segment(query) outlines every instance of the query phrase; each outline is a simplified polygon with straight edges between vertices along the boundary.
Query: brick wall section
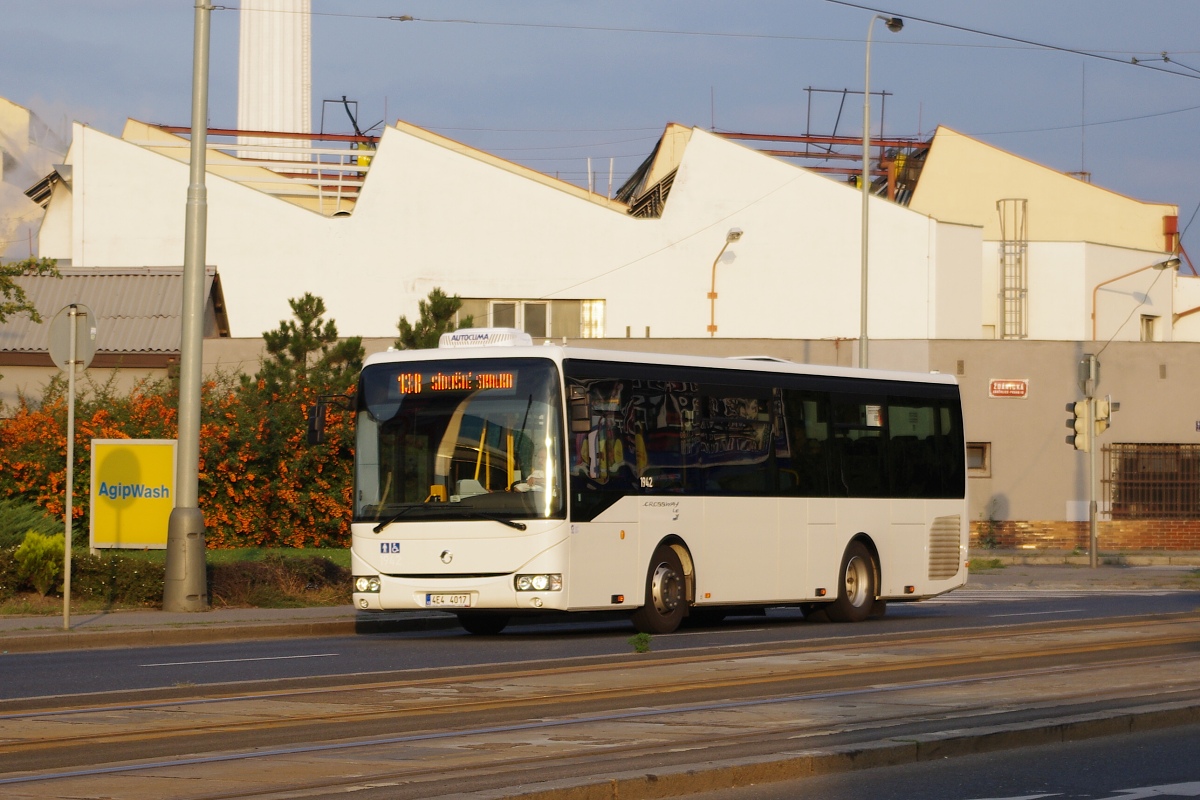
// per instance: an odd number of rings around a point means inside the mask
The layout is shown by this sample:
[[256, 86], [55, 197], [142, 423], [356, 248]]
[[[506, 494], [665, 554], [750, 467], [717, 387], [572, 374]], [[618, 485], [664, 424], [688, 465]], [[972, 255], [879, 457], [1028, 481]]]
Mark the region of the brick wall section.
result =
[[[1089, 542], [1089, 526], [1087, 522], [1041, 521], [979, 521], [971, 523], [970, 540], [971, 546], [977, 546], [990, 534], [995, 547], [1006, 549], [1054, 550], [1087, 549]], [[1200, 551], [1200, 520], [1119, 520], [1099, 522], [1097, 530], [1099, 550]]]

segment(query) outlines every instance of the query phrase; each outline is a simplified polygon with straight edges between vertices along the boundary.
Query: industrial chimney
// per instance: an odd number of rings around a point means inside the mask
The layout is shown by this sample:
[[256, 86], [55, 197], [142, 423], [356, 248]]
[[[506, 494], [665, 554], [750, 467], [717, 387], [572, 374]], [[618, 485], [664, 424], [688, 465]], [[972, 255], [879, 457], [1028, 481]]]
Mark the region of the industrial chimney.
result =
[[[240, 16], [239, 79], [237, 127], [244, 131], [259, 131], [311, 133], [311, 103], [312, 87], [311, 64], [311, 0], [242, 0]], [[310, 141], [251, 139], [241, 137], [238, 144], [276, 145], [307, 147]], [[240, 154], [245, 158], [296, 158], [287, 154], [245, 151]]]

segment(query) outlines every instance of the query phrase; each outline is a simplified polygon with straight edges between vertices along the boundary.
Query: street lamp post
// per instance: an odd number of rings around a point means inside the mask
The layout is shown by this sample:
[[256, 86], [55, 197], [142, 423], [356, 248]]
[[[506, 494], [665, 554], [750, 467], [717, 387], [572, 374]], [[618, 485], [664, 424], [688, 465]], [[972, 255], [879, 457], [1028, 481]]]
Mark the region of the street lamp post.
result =
[[868, 366], [868, 228], [870, 185], [870, 54], [874, 23], [878, 20], [882, 20], [890, 32], [899, 32], [903, 27], [903, 20], [898, 17], [887, 17], [876, 13], [869, 22], [866, 44], [863, 115], [862, 171], [861, 178], [862, 201], [861, 224], [861, 264], [859, 366], [864, 368]]
[[717, 265], [724, 254], [729, 244], [738, 240], [742, 237], [743, 231], [739, 228], [731, 228], [727, 233], [726, 239], [724, 244], [713, 263], [710, 290], [708, 297], [710, 300], [710, 323], [707, 329], [710, 334], [710, 337], [714, 337], [717, 330], [717, 326], [715, 322], [715, 302], [717, 298], [717, 294], [715, 286], [715, 280]]
[[1093, 290], [1091, 314], [1092, 324], [1092, 341], [1097, 341], [1097, 310], [1098, 290], [1102, 287], [1143, 271], [1151, 269], [1158, 270], [1177, 269], [1182, 261], [1176, 256], [1160, 262], [1142, 267], [1119, 276], [1101, 282], [1095, 286]]
[[186, 200], [178, 424], [177, 500], [168, 521], [163, 610], [174, 612], [205, 611], [208, 606], [204, 523], [198, 500], [198, 485], [202, 368], [203, 284], [205, 271], [207, 214], [206, 167], [207, 120], [211, 6], [204, 0], [195, 0], [190, 177]]

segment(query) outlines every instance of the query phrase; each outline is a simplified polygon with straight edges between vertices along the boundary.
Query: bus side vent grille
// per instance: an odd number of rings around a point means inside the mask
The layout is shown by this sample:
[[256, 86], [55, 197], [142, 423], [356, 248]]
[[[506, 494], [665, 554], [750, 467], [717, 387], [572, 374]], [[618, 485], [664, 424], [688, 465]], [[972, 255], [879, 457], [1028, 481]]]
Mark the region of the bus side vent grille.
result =
[[960, 562], [960, 548], [961, 520], [959, 515], [935, 517], [930, 530], [929, 561], [929, 580], [940, 580], [952, 578], [958, 573]]

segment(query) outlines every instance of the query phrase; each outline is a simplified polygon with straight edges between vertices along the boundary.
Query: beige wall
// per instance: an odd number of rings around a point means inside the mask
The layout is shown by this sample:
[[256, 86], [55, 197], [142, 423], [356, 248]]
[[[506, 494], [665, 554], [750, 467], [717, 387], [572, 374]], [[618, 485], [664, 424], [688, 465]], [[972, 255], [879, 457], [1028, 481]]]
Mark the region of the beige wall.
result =
[[[1200, 344], [1179, 342], [1113, 342], [1100, 352], [1102, 345], [1065, 342], [933, 342], [931, 366], [954, 375], [962, 360], [961, 384], [969, 440], [992, 444], [992, 477], [970, 480], [972, 519], [977, 520], [991, 513], [1000, 520], [1074, 520], [1086, 513], [1088, 456], [1073, 449], [1065, 440], [1068, 433], [1066, 403], [1083, 398], [1078, 385], [1078, 362], [1085, 354], [1098, 352], [1102, 375], [1096, 392], [1122, 404], [1109, 430], [1099, 438], [1101, 446], [1113, 443], [1200, 443], [1200, 410], [1193, 401], [1200, 394], [1200, 375], [1192, 368], [1200, 354]], [[1022, 400], [989, 398], [988, 389], [990, 379], [1029, 379], [1029, 396]]]
[[909, 207], [942, 221], [983, 226], [985, 241], [997, 241], [1002, 239], [996, 201], [1019, 197], [1027, 200], [1027, 238], [1031, 241], [1092, 242], [1147, 251], [1164, 251], [1163, 216], [1179, 214], [1176, 205], [1144, 202], [1098, 187], [1071, 176], [1004, 151], [944, 127], [938, 128]]
[[[940, 372], [957, 376], [962, 390], [967, 440], [991, 444], [991, 476], [969, 479], [971, 520], [1076, 520], [1087, 497], [1088, 456], [1067, 445], [1066, 404], [1082, 398], [1077, 379], [1078, 361], [1095, 346], [1073, 342], [923, 341], [875, 341], [870, 344], [871, 364], [877, 368]], [[1200, 405], [1200, 374], [1191, 367], [1200, 359], [1200, 344], [1177, 342], [1113, 342], [1100, 354], [1101, 378], [1097, 392], [1122, 403], [1110, 429], [1101, 438], [1101, 444], [1120, 442], [1155, 443], [1200, 443]], [[568, 339], [568, 346], [715, 356], [772, 356], [802, 363], [849, 366], [856, 360], [856, 340], [700, 339]], [[229, 339], [205, 342], [205, 371], [257, 370], [262, 340]], [[7, 401], [16, 387], [43, 386], [55, 369], [1, 367], [0, 391]], [[994, 379], [1027, 379], [1030, 392], [1024, 400], [989, 398], [989, 382]], [[388, 349], [393, 340], [380, 338], [363, 342], [368, 354]], [[130, 385], [148, 371], [131, 370], [118, 376], [120, 386]], [[102, 381], [112, 375], [111, 370], [92, 370], [91, 380]]]

